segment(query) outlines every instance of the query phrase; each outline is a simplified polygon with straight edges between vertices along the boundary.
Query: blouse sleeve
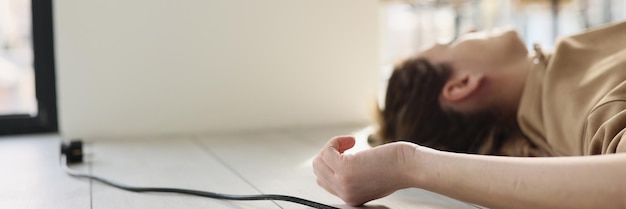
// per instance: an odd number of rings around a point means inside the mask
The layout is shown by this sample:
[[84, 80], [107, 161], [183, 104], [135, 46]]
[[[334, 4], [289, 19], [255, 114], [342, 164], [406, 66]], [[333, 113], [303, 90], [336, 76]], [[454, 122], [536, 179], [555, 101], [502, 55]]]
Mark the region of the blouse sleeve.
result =
[[626, 100], [615, 100], [602, 104], [593, 110], [589, 115], [585, 129], [584, 139], [586, 143], [584, 143], [584, 153], [588, 155], [601, 154], [605, 154], [621, 152], [626, 152], [626, 143], [625, 139], [626, 125]]

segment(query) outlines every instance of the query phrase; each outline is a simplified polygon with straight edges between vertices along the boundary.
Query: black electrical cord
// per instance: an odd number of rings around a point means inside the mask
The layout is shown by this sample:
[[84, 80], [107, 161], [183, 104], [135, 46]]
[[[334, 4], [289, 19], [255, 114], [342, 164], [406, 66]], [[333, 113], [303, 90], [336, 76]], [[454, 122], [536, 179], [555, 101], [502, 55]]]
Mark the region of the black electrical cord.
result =
[[[171, 193], [175, 193], [191, 195], [217, 199], [242, 201], [259, 200], [271, 200], [286, 201], [304, 205], [319, 209], [339, 209], [339, 208], [312, 201], [296, 197], [291, 196], [271, 194], [251, 195], [237, 195], [225, 194], [202, 191], [185, 189], [173, 188], [149, 187], [136, 187], [123, 185], [100, 177], [88, 174], [69, 168], [68, 164], [74, 162], [78, 162], [82, 161], [82, 142], [80, 142], [80, 148], [71, 148], [72, 145], [61, 144], [61, 166], [68, 175], [79, 178], [85, 178], [97, 181], [110, 186], [120, 189], [133, 192], [148, 192]], [[80, 154], [79, 160], [76, 160]], [[79, 142], [71, 142], [75, 144]]]

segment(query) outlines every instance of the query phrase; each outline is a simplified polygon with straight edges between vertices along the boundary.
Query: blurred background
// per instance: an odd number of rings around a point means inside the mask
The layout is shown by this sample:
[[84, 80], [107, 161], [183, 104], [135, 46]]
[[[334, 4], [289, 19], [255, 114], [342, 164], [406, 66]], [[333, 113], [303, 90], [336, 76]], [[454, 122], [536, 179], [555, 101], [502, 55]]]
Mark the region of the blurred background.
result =
[[[529, 47], [537, 42], [547, 49], [553, 47], [556, 38], [600, 25], [626, 19], [626, 0], [341, 0], [264, 0], [189, 0], [179, 1], [157, 0], [116, 0], [98, 1], [64, 0], [54, 2], [54, 26], [60, 132], [69, 137], [91, 137], [224, 132], [349, 124], [366, 124], [369, 119], [368, 113], [384, 85], [393, 63], [436, 41], [448, 41], [471, 29], [481, 30], [502, 26], [512, 26], [518, 29]], [[0, 0], [0, 115], [24, 114], [37, 115], [37, 103], [34, 90], [33, 59], [30, 0]]]
[[384, 36], [383, 59], [385, 63], [392, 63], [396, 60], [410, 55], [421, 47], [438, 41], [447, 42], [461, 34], [472, 29], [481, 30], [505, 26], [515, 27], [530, 49], [536, 43], [547, 49], [552, 48], [558, 37], [573, 34], [589, 28], [608, 23], [626, 20], [626, 1], [622, 0], [459, 0], [437, 1], [433, 0], [415, 1], [399, 1], [387, 0], [383, 10], [383, 32]]
[[37, 105], [35, 97], [34, 83], [33, 56], [31, 20], [30, 0], [0, 0], [0, 115], [7, 115], [22, 114], [33, 115], [37, 114]]

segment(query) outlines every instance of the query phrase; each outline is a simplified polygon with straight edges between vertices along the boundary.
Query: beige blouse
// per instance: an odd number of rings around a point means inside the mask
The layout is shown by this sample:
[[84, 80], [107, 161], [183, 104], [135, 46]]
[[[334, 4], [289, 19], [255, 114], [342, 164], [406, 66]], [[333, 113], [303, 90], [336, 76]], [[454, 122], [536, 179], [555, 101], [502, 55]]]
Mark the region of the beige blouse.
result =
[[527, 139], [527, 143], [521, 142], [524, 146], [517, 146], [515, 151], [510, 151], [516, 155], [533, 156], [564, 156], [606, 154], [626, 151], [626, 140], [620, 140], [626, 131], [626, 21], [596, 29], [580, 34], [564, 38], [559, 41], [552, 56], [544, 56], [540, 51], [536, 57], [536, 64], [529, 73], [518, 111], [518, 120], [522, 133]]

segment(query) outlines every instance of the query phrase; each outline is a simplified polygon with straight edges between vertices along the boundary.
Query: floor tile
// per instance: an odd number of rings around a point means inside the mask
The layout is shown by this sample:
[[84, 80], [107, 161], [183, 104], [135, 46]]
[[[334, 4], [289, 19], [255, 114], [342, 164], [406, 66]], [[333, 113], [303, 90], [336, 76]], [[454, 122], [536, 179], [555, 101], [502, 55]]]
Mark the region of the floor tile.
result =
[[[295, 196], [343, 208], [349, 208], [338, 198], [328, 193], [316, 184], [311, 164], [313, 158], [330, 138], [337, 135], [356, 135], [357, 147], [352, 152], [369, 147], [363, 125], [347, 126], [307, 128], [236, 134], [179, 137], [173, 136], [108, 139], [96, 139], [85, 143], [86, 163], [71, 167], [83, 172], [95, 174], [125, 185], [157, 187], [173, 187], [232, 194], [279, 194]], [[282, 201], [227, 201], [174, 194], [152, 193], [132, 193], [84, 179], [72, 178], [63, 173], [59, 165], [59, 149], [60, 137], [56, 135], [34, 135], [15, 137], [0, 137], [0, 165], [6, 168], [0, 177], [0, 208], [96, 208], [235, 208], [240, 209], [305, 208], [309, 207]], [[434, 193], [418, 189], [406, 189], [367, 204], [365, 208], [381, 209], [424, 208], [478, 208], [468, 204]]]
[[[140, 140], [120, 140], [92, 142], [93, 152], [92, 167], [93, 173], [126, 184], [136, 186], [163, 187], [172, 187], [231, 194], [253, 194], [259, 192], [252, 187], [211, 156], [201, 149], [198, 144], [191, 140], [184, 138], [168, 138], [164, 139]], [[271, 201], [228, 201], [174, 194], [152, 193], [134, 193], [121, 190], [100, 184], [94, 182], [93, 189], [93, 209], [104, 208], [280, 208]]]
[[[89, 182], [82, 182], [66, 175], [61, 168], [59, 155], [60, 151], [60, 137], [57, 135], [28, 135], [26, 136], [18, 136], [4, 137], [0, 138], [0, 165], [3, 169], [0, 175], [0, 208], [49, 208], [53, 209], [90, 208]], [[74, 167], [75, 169], [82, 170], [88, 170], [86, 165]]]

